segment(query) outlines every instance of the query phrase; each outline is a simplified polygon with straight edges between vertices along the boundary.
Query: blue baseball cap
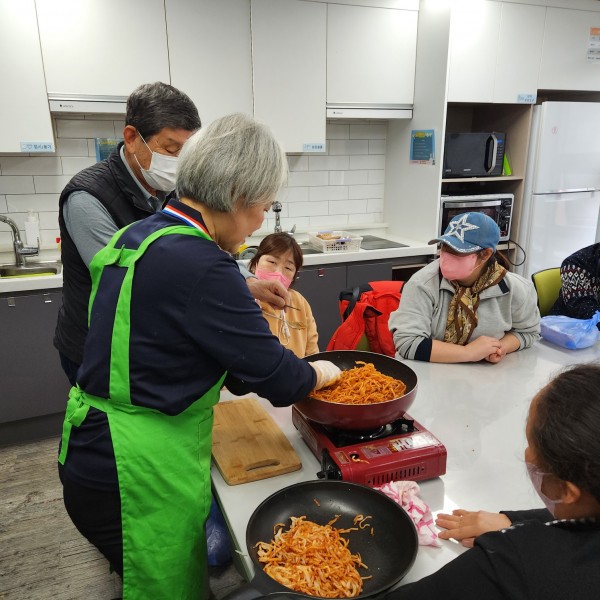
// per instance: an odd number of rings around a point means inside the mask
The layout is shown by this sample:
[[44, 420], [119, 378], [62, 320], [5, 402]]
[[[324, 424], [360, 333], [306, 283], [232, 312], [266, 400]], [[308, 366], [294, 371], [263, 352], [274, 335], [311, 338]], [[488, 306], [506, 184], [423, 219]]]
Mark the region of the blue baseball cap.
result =
[[452, 218], [445, 231], [444, 234], [430, 241], [429, 244], [440, 242], [446, 244], [456, 251], [462, 253], [471, 253], [488, 248], [495, 250], [499, 241], [500, 233], [499, 229], [496, 223], [493, 219], [481, 212], [469, 212], [460, 214]]

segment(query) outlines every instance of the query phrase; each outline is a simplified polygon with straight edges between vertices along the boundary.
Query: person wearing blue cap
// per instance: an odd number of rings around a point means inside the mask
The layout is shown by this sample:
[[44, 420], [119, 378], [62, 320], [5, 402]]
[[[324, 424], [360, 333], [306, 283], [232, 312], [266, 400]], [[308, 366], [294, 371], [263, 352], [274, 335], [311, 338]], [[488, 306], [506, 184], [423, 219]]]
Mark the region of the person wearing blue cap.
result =
[[530, 346], [540, 337], [540, 318], [535, 290], [531, 282], [507, 270], [508, 263], [496, 252], [500, 233], [494, 220], [479, 211], [459, 214], [451, 220], [443, 235], [428, 242], [441, 244], [439, 257], [414, 275], [403, 287], [399, 308], [390, 315], [389, 326], [393, 336], [397, 357], [424, 361], [450, 363], [487, 361], [494, 363], [500, 362], [507, 354]]

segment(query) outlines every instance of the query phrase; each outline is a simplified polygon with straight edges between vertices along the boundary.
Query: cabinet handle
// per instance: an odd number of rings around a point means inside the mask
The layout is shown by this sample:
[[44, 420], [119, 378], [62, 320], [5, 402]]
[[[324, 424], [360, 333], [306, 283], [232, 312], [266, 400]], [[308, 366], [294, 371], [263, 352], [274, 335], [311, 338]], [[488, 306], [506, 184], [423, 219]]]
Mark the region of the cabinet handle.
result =
[[15, 307], [16, 305], [15, 298], [13, 297], [8, 297], [7, 299], [7, 303], [9, 307]]
[[318, 275], [318, 277], [324, 277], [325, 275], [325, 270], [324, 268], [320, 268], [317, 273]]
[[52, 303], [52, 298], [50, 294], [51, 293], [44, 293], [43, 295], [43, 299], [44, 303]]

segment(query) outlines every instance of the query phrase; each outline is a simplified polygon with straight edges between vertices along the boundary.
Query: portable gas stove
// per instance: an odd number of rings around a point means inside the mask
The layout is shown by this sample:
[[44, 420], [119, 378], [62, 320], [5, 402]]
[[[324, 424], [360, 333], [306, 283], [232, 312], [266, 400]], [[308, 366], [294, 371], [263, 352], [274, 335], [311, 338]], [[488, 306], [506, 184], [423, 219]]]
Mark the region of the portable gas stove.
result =
[[432, 478], [445, 474], [447, 453], [443, 444], [419, 423], [405, 413], [403, 418], [371, 431], [352, 431], [330, 428], [308, 420], [296, 407], [292, 405], [292, 421], [307, 445], [321, 463], [321, 470], [316, 475], [321, 479], [332, 479], [348, 481], [374, 487], [383, 485], [391, 481], [404, 480], [418, 481]]

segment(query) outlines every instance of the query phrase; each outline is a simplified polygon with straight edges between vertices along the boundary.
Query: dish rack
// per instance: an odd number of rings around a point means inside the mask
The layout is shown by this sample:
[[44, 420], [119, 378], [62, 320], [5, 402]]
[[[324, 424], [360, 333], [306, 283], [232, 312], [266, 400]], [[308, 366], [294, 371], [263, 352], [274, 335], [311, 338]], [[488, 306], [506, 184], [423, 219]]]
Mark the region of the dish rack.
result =
[[[326, 253], [357, 252], [360, 249], [362, 237], [353, 237], [350, 232], [342, 231], [323, 231], [316, 233], [308, 233], [308, 245], [321, 252]], [[322, 239], [317, 235], [327, 234], [335, 237], [335, 239]]]

